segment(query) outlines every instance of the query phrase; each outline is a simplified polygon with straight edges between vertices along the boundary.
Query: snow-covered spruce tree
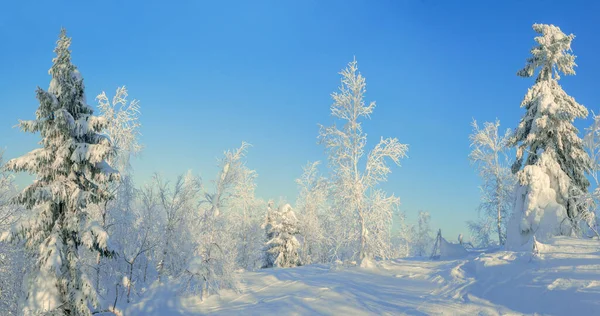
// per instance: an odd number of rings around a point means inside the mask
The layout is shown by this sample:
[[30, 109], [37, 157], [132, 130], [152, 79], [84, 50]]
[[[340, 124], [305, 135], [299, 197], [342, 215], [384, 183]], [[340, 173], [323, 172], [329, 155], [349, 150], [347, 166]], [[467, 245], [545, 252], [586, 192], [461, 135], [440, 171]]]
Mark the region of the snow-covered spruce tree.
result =
[[83, 80], [78, 70], [71, 62], [70, 40], [63, 29], [57, 42], [56, 55], [49, 73], [52, 77], [48, 92], [38, 88], [37, 95], [40, 104], [34, 121], [20, 121], [20, 128], [27, 132], [40, 132], [42, 148], [37, 149], [22, 157], [11, 160], [6, 165], [6, 170], [17, 172], [26, 171], [37, 176], [36, 180], [15, 198], [15, 202], [32, 211], [28, 216], [23, 215], [18, 225], [9, 233], [3, 234], [2, 239], [15, 240], [24, 239], [27, 247], [36, 252], [37, 262], [27, 280], [28, 292], [24, 308], [24, 314], [48, 313], [70, 315], [91, 315], [90, 304], [95, 306], [97, 302], [95, 289], [85, 273], [80, 258], [80, 251], [85, 250], [99, 253], [103, 256], [111, 256], [112, 252], [108, 247], [108, 235], [97, 222], [91, 221], [87, 206], [102, 203], [111, 197], [103, 188], [104, 183], [118, 180], [118, 173], [105, 161], [115, 152], [107, 136], [100, 134], [107, 121], [92, 115], [94, 110], [86, 103]]
[[317, 168], [320, 162], [309, 163], [304, 167], [302, 176], [296, 180], [300, 190], [297, 200], [296, 208], [299, 212], [299, 220], [300, 234], [303, 238], [301, 255], [302, 263], [307, 264], [325, 262], [326, 258], [326, 253], [323, 228], [320, 220], [324, 211], [324, 207], [327, 200], [327, 180], [320, 176]]
[[[512, 134], [509, 129], [501, 136], [498, 131], [500, 124], [498, 119], [494, 123], [485, 122], [482, 130], [474, 119], [472, 123], [473, 132], [470, 136], [472, 150], [469, 156], [471, 163], [475, 165], [483, 181], [480, 187], [482, 195], [479, 207], [480, 215], [484, 216], [476, 223], [468, 223], [474, 235], [489, 233], [489, 230], [483, 228], [489, 227], [488, 222], [494, 222], [499, 244], [504, 245], [506, 237], [506, 224], [509, 213], [514, 206], [514, 195], [516, 180], [509, 167], [507, 144]], [[478, 236], [478, 241], [489, 241], [489, 236]]]
[[416, 256], [427, 256], [431, 248], [430, 248], [433, 244], [433, 239], [431, 235], [430, 220], [430, 213], [423, 211], [419, 211], [418, 214], [417, 228], [414, 248], [414, 252]]
[[516, 74], [522, 77], [532, 77], [537, 72], [535, 83], [528, 91], [521, 104], [526, 110], [508, 145], [517, 148], [516, 160], [512, 167], [513, 173], [517, 174], [519, 185], [512, 222], [514, 227], [509, 228], [513, 235], [508, 237], [515, 246], [522, 244], [535, 234], [539, 240], [558, 234], [571, 234], [578, 226], [577, 219], [580, 213], [586, 211], [577, 205], [575, 198], [588, 190], [589, 182], [584, 173], [590, 169], [591, 161], [583, 146], [583, 142], [573, 124], [575, 118], [586, 118], [588, 110], [564, 92], [558, 82], [560, 78], [559, 73], [566, 75], [575, 75], [575, 56], [570, 53], [574, 35], [566, 35], [555, 25], [534, 24], [533, 28], [539, 35], [535, 39], [538, 45], [533, 48], [524, 68]]
[[269, 247], [269, 253], [275, 255], [274, 266], [277, 267], [284, 268], [293, 267], [301, 265], [299, 254], [300, 245], [296, 237], [299, 232], [298, 221], [292, 208], [289, 204], [283, 204], [278, 207], [277, 211], [273, 212], [271, 216], [270, 229], [271, 239], [266, 243]]
[[362, 129], [361, 120], [365, 117], [369, 118], [375, 107], [374, 101], [365, 106], [364, 96], [366, 89], [366, 79], [359, 73], [356, 60], [354, 60], [340, 73], [342, 77], [340, 91], [332, 94], [334, 102], [331, 106], [331, 112], [334, 117], [345, 122], [341, 130], [335, 125], [328, 127], [321, 126], [319, 138], [321, 143], [325, 145], [328, 154], [329, 164], [332, 170], [332, 193], [335, 200], [333, 204], [340, 210], [341, 218], [352, 219], [351, 226], [346, 228], [341, 237], [350, 239], [353, 257], [357, 255], [359, 260], [370, 259], [376, 256], [384, 258], [389, 256], [390, 232], [394, 210], [399, 204], [399, 199], [393, 195], [388, 196], [376, 186], [385, 179], [391, 171], [386, 162], [387, 157], [399, 166], [400, 159], [406, 156], [408, 146], [399, 142], [396, 138], [382, 139], [367, 156], [364, 170], [361, 170], [361, 160], [365, 154], [366, 136]]

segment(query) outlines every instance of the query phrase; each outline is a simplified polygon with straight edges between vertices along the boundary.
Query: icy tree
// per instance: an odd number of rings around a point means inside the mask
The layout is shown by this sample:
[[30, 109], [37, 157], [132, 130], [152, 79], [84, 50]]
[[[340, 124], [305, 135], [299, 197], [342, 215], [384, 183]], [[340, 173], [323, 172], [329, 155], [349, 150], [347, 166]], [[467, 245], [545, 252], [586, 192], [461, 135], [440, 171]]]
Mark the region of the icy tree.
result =
[[237, 267], [249, 270], [257, 269], [262, 265], [263, 257], [261, 249], [263, 242], [263, 232], [260, 228], [261, 212], [261, 202], [254, 197], [256, 172], [246, 167], [244, 159], [250, 145], [244, 142], [238, 149], [226, 151], [223, 158], [219, 159], [219, 171], [216, 178], [213, 182], [214, 186], [210, 192], [206, 191], [202, 203], [198, 244], [195, 250], [195, 257], [187, 270], [195, 280], [193, 288], [200, 288], [203, 298], [224, 288], [237, 289], [237, 279], [234, 272]]
[[[135, 198], [135, 190], [131, 173], [130, 158], [140, 153], [142, 147], [138, 140], [141, 124], [139, 120], [140, 108], [138, 100], [128, 101], [128, 92], [125, 86], [117, 88], [115, 96], [110, 100], [104, 91], [96, 97], [98, 104], [99, 114], [107, 123], [103, 131], [110, 139], [116, 150], [116, 154], [108, 159], [108, 163], [120, 172], [121, 180], [107, 185], [105, 189], [111, 192], [116, 198], [100, 205], [96, 215], [103, 228], [113, 236], [118, 248], [124, 251], [132, 251], [140, 245], [132, 245], [139, 241], [128, 237], [136, 220], [132, 208]], [[114, 284], [107, 284], [104, 288], [100, 283], [101, 278], [105, 280], [117, 277], [116, 281], [120, 282], [123, 264], [123, 256], [119, 256], [119, 261], [102, 262], [100, 255], [95, 259], [96, 287], [100, 293], [107, 291], [107, 287], [111, 289], [115, 288]], [[137, 241], [134, 243], [128, 243], [133, 240]], [[101, 275], [102, 270], [105, 274]], [[127, 250], [123, 249], [133, 247]]]
[[37, 176], [36, 180], [15, 198], [15, 202], [32, 211], [22, 217], [19, 223], [9, 232], [2, 235], [3, 240], [25, 240], [26, 246], [37, 254], [35, 268], [28, 277], [28, 293], [24, 309], [25, 314], [52, 312], [70, 315], [91, 315], [89, 306], [97, 304], [96, 291], [84, 271], [79, 252], [85, 249], [106, 256], [111, 256], [112, 252], [108, 247], [108, 235], [98, 223], [91, 221], [86, 208], [91, 205], [101, 203], [110, 198], [110, 194], [102, 189], [104, 184], [118, 179], [118, 173], [106, 162], [115, 152], [108, 138], [100, 133], [106, 125], [106, 121], [93, 115], [93, 109], [86, 103], [83, 80], [78, 70], [71, 62], [70, 40], [63, 29], [57, 42], [56, 55], [49, 73], [52, 77], [48, 92], [38, 88], [37, 97], [40, 104], [36, 114], [36, 119], [31, 121], [20, 121], [21, 130], [28, 132], [40, 132], [42, 147], [6, 163], [6, 170], [17, 172], [26, 171]]
[[414, 243], [414, 247], [415, 255], [419, 256], [423, 256], [427, 255], [427, 252], [433, 241], [431, 234], [430, 219], [430, 213], [423, 211], [419, 211], [418, 216], [416, 236]]
[[318, 174], [318, 168], [319, 162], [308, 163], [304, 168], [302, 176], [296, 180], [300, 190], [296, 205], [299, 212], [299, 226], [303, 239], [301, 256], [303, 264], [310, 264], [314, 262], [325, 262], [326, 258], [323, 227], [320, 220], [327, 200], [327, 184], [325, 179]]
[[111, 102], [104, 91], [96, 97], [100, 111], [100, 116], [107, 120], [107, 125], [104, 131], [110, 138], [116, 148], [117, 153], [110, 161], [112, 166], [123, 173], [130, 170], [130, 160], [132, 155], [136, 155], [141, 151], [142, 147], [138, 140], [140, 134], [139, 130], [141, 126], [139, 119], [140, 111], [139, 101], [134, 99], [130, 102], [127, 100], [128, 92], [125, 85], [116, 89], [116, 93]]
[[274, 266], [283, 268], [299, 266], [301, 264], [299, 254], [299, 249], [300, 245], [296, 237], [299, 232], [298, 225], [298, 221], [292, 208], [289, 204], [284, 204], [279, 206], [278, 210], [272, 213], [269, 232], [272, 237], [267, 243], [270, 247], [268, 251], [275, 256]]
[[[16, 245], [5, 243], [0, 243], [0, 314], [5, 315], [18, 315], [18, 304], [21, 293], [21, 283], [29, 262], [26, 259], [24, 251]], [[16, 186], [13, 181], [13, 176], [6, 172], [0, 171], [0, 232], [10, 229], [10, 227], [18, 218], [18, 208], [10, 204], [10, 199], [16, 192]], [[0, 166], [4, 164], [3, 157], [3, 151], [0, 149]]]
[[156, 187], [158, 199], [158, 203], [163, 215], [162, 226], [163, 239], [160, 248], [161, 253], [157, 269], [159, 280], [162, 281], [164, 276], [169, 276], [176, 277], [183, 273], [190, 261], [195, 243], [194, 237], [197, 226], [196, 217], [198, 200], [201, 189], [201, 184], [200, 180], [189, 172], [183, 176], [179, 176], [172, 186], [169, 182], [164, 180], [157, 173], [154, 177], [154, 184]]
[[397, 218], [394, 222], [396, 228], [392, 237], [393, 257], [406, 257], [410, 256], [414, 239], [416, 234], [414, 225], [407, 224], [406, 215], [404, 212], [397, 212]]
[[[500, 124], [499, 119], [493, 123], [489, 122], [485, 122], [482, 130], [474, 119], [472, 123], [473, 132], [470, 136], [471, 146], [472, 150], [469, 156], [471, 163], [475, 165], [483, 182], [480, 188], [482, 193], [481, 202], [479, 206], [480, 215], [484, 216], [476, 223], [468, 223], [473, 233], [480, 234], [487, 234], [490, 230], [484, 229], [490, 226], [486, 224], [491, 221], [495, 223], [495, 229], [500, 246], [504, 244], [506, 236], [506, 223], [509, 212], [512, 210], [514, 203], [514, 195], [516, 180], [508, 165], [508, 161], [507, 144], [511, 136], [510, 130], [508, 130], [501, 136], [498, 131]], [[489, 236], [478, 236], [479, 241], [489, 240]]]
[[598, 207], [600, 204], [600, 179], [598, 173], [600, 169], [600, 116], [593, 113], [593, 122], [591, 126], [586, 129], [586, 133], [584, 139], [584, 146], [591, 159], [591, 164], [589, 173], [595, 184], [595, 189], [591, 192], [584, 192], [578, 199], [578, 205], [590, 211], [584, 213], [581, 219], [587, 225], [588, 231], [583, 233], [590, 233], [594, 236], [600, 237], [599, 231], [600, 225], [600, 211]]
[[366, 157], [366, 163], [361, 160], [364, 156], [367, 137], [362, 128], [361, 119], [370, 117], [375, 107], [374, 101], [365, 106], [364, 96], [366, 89], [366, 79], [359, 73], [356, 60], [354, 60], [340, 73], [342, 77], [340, 91], [332, 94], [334, 102], [331, 107], [332, 116], [345, 122], [341, 130], [335, 125], [328, 127], [321, 126], [319, 140], [326, 147], [332, 174], [332, 192], [335, 206], [340, 212], [341, 217], [352, 221], [340, 237], [351, 241], [351, 247], [360, 260], [373, 258], [374, 256], [387, 257], [389, 250], [390, 229], [394, 210], [400, 202], [394, 195], [388, 196], [376, 186], [385, 180], [391, 171], [386, 162], [386, 158], [399, 165], [400, 159], [406, 156], [408, 146], [400, 143], [396, 138], [382, 139]]
[[488, 247], [493, 244], [492, 236], [494, 233], [494, 219], [490, 217], [485, 217], [475, 221], [468, 221], [467, 226], [471, 233], [471, 237], [474, 243], [479, 247]]
[[577, 205], [575, 198], [588, 190], [589, 182], [585, 175], [591, 165], [590, 158], [583, 148], [583, 141], [577, 136], [578, 132], [573, 123], [576, 118], [585, 118], [588, 113], [587, 109], [565, 93], [558, 82], [560, 73], [574, 76], [575, 56], [571, 54], [571, 45], [574, 35], [566, 35], [557, 27], [552, 25], [534, 24], [533, 28], [539, 35], [535, 39], [538, 45], [533, 48], [524, 68], [517, 73], [520, 77], [532, 77], [539, 70], [533, 87], [529, 89], [521, 104], [526, 110], [508, 145], [517, 148], [516, 160], [512, 167], [513, 173], [517, 174], [519, 185], [514, 213], [514, 234], [513, 238], [514, 244], [524, 244], [534, 233], [539, 239], [558, 234], [570, 234], [572, 230], [577, 228], [577, 217], [585, 210]]

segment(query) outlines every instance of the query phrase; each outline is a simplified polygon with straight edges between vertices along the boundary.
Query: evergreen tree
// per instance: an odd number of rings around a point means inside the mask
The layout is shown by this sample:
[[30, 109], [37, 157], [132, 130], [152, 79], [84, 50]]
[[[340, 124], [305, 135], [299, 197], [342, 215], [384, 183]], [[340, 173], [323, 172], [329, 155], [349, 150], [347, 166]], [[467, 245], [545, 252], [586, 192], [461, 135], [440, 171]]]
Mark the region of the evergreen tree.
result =
[[298, 252], [300, 245], [295, 235], [299, 233], [298, 222], [292, 208], [288, 203], [279, 207], [277, 211], [272, 214], [275, 215], [271, 217], [271, 226], [270, 233], [272, 234], [272, 238], [267, 243], [271, 248], [267, 251], [275, 256], [274, 266], [283, 268], [299, 266], [301, 264]]
[[532, 29], [539, 34], [535, 39], [538, 45], [531, 50], [532, 56], [527, 59], [527, 65], [516, 74], [522, 77], [532, 77], [539, 68], [534, 86], [529, 89], [521, 104], [526, 110], [508, 145], [517, 148], [516, 160], [512, 167], [512, 172], [517, 174], [521, 187], [515, 208], [515, 215], [522, 216], [519, 224], [522, 235], [538, 231], [543, 212], [548, 209], [546, 201], [539, 201], [545, 194], [540, 186], [542, 182], [548, 182], [547, 189], [554, 191], [555, 198], [551, 202], [556, 204], [556, 218], [565, 217], [559, 214], [565, 211], [574, 229], [578, 214], [582, 209], [576, 206], [575, 197], [587, 191], [589, 182], [584, 173], [591, 167], [590, 158], [584, 149], [582, 139], [578, 137], [578, 131], [573, 124], [575, 118], [585, 118], [588, 114], [587, 109], [566, 93], [559, 84], [560, 74], [575, 75], [575, 56], [571, 53], [571, 43], [575, 36], [573, 34], [567, 35], [554, 25], [534, 24]]
[[99, 132], [106, 126], [106, 121], [93, 115], [93, 110], [86, 102], [83, 80], [78, 70], [71, 62], [70, 39], [62, 28], [55, 51], [56, 55], [49, 73], [52, 78], [48, 91], [37, 88], [38, 108], [35, 121], [20, 121], [20, 128], [26, 132], [40, 132], [42, 148], [34, 150], [24, 156], [9, 161], [6, 165], [6, 170], [16, 172], [26, 171], [37, 176], [36, 181], [17, 196], [14, 201], [32, 212], [23, 216], [19, 224], [11, 231], [2, 235], [4, 240], [25, 240], [27, 246], [36, 253], [36, 264], [28, 279], [28, 293], [24, 310], [25, 315], [43, 313], [70, 315], [91, 315], [89, 304], [97, 305], [96, 291], [84, 271], [79, 252], [84, 249], [110, 257], [113, 253], [108, 247], [108, 236], [101, 225], [91, 220], [86, 207], [103, 202], [112, 197], [103, 188], [105, 183], [118, 180], [118, 173], [106, 162], [114, 153], [114, 149], [107, 137]]

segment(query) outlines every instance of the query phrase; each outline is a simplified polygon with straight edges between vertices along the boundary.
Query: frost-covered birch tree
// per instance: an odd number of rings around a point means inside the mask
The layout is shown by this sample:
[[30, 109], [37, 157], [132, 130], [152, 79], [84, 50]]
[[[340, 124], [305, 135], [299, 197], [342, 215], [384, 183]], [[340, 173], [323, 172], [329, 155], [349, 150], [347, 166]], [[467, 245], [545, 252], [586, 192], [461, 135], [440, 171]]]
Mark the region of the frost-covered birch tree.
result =
[[324, 228], [321, 222], [327, 200], [328, 189], [326, 179], [320, 176], [317, 168], [320, 163], [318, 162], [309, 163], [304, 167], [302, 176], [296, 180], [300, 191], [297, 199], [296, 208], [298, 211], [300, 234], [303, 238], [301, 255], [303, 264], [309, 264], [316, 262], [325, 262], [326, 258], [326, 249]]
[[199, 198], [201, 190], [201, 180], [190, 172], [183, 175], [179, 176], [172, 185], [156, 173], [154, 179], [158, 200], [158, 204], [163, 216], [161, 228], [162, 232], [162, 241], [160, 247], [159, 261], [157, 269], [159, 280], [162, 281], [164, 276], [178, 277], [184, 272], [193, 256], [193, 251], [195, 244], [198, 226], [197, 217]]
[[531, 49], [531, 56], [527, 60], [527, 65], [516, 74], [522, 77], [532, 77], [537, 73], [535, 83], [528, 91], [520, 105], [526, 110], [508, 145], [517, 148], [517, 155], [511, 170], [517, 175], [519, 185], [514, 213], [514, 229], [513, 238], [514, 244], [522, 244], [535, 234], [539, 240], [555, 234], [568, 234], [577, 229], [577, 217], [585, 210], [577, 205], [575, 198], [588, 190], [589, 182], [585, 174], [590, 168], [591, 160], [583, 147], [583, 143], [573, 123], [576, 118], [585, 118], [588, 114], [587, 109], [566, 93], [559, 84], [560, 74], [575, 75], [575, 57], [571, 52], [571, 43], [575, 36], [573, 34], [567, 35], [554, 25], [534, 24], [532, 29], [540, 35], [535, 38], [537, 45]]
[[[0, 242], [0, 315], [15, 315], [19, 314], [18, 305], [21, 294], [21, 284], [29, 263], [22, 248], [14, 244]], [[0, 169], [0, 232], [8, 230], [18, 219], [19, 209], [15, 206], [9, 202], [16, 192], [16, 186], [13, 181], [14, 176]], [[4, 165], [3, 154], [3, 150], [0, 150], [0, 166]]]
[[588, 232], [593, 236], [600, 237], [600, 211], [598, 207], [600, 204], [600, 180], [599, 176], [600, 166], [600, 115], [593, 114], [593, 122], [591, 126], [586, 129], [586, 133], [584, 139], [584, 146], [591, 159], [591, 164], [589, 173], [595, 185], [595, 189], [591, 192], [586, 192], [579, 197], [578, 200], [580, 206], [589, 210], [580, 218], [587, 224]]
[[393, 195], [387, 195], [377, 187], [379, 183], [385, 181], [391, 171], [387, 163], [387, 158], [399, 166], [401, 158], [406, 157], [408, 146], [399, 142], [397, 138], [381, 138], [380, 142], [367, 154], [363, 170], [361, 162], [364, 157], [367, 138], [360, 122], [365, 118], [369, 118], [375, 107], [375, 101], [365, 105], [366, 79], [359, 73], [357, 61], [353, 60], [341, 73], [342, 78], [339, 91], [332, 94], [334, 102], [331, 106], [332, 115], [344, 123], [340, 130], [335, 124], [329, 127], [321, 126], [319, 140], [326, 147], [330, 166], [332, 170], [332, 193], [335, 199], [334, 205], [341, 213], [342, 218], [351, 219], [350, 227], [345, 227], [346, 235], [342, 237], [349, 239], [353, 253], [352, 257], [357, 256], [359, 260], [376, 256], [387, 257], [389, 253], [389, 243], [393, 212], [399, 203], [399, 199]]
[[6, 165], [6, 170], [16, 172], [26, 171], [36, 175], [36, 180], [15, 198], [15, 202], [31, 212], [24, 214], [13, 230], [2, 235], [3, 240], [24, 240], [27, 247], [36, 253], [35, 267], [27, 279], [28, 292], [24, 309], [24, 314], [53, 313], [71, 315], [91, 315], [89, 307], [97, 304], [96, 292], [85, 271], [80, 259], [81, 251], [86, 250], [99, 253], [103, 256], [110, 256], [114, 253], [108, 248], [108, 235], [101, 225], [91, 220], [86, 207], [101, 203], [111, 198], [110, 193], [103, 189], [105, 183], [118, 180], [118, 173], [106, 162], [115, 152], [107, 136], [100, 133], [106, 127], [106, 121], [93, 115], [93, 110], [86, 102], [83, 80], [78, 70], [71, 62], [70, 39], [62, 29], [55, 50], [56, 56], [49, 71], [52, 78], [48, 91], [37, 88], [38, 108], [35, 121], [20, 121], [20, 128], [26, 132], [40, 132], [42, 148], [34, 150], [24, 156], [9, 161]]
[[[121, 251], [129, 252], [138, 247], [136, 238], [132, 238], [132, 227], [135, 227], [136, 216], [132, 207], [135, 201], [135, 189], [133, 184], [132, 171], [130, 159], [141, 152], [142, 147], [138, 139], [140, 135], [140, 106], [138, 100], [129, 101], [127, 88], [123, 86], [116, 89], [116, 93], [110, 100], [104, 91], [96, 97], [98, 103], [99, 115], [108, 123], [103, 131], [110, 139], [116, 150], [116, 154], [108, 159], [108, 163], [120, 173], [121, 177], [119, 181], [107, 185], [105, 189], [112, 193], [115, 197], [112, 201], [107, 201], [98, 207], [97, 217], [104, 229], [114, 236], [113, 241]], [[95, 269], [96, 275], [96, 288], [102, 293], [115, 288], [114, 282], [121, 283], [122, 276], [128, 273], [121, 271], [129, 265], [123, 261], [125, 257], [120, 255], [119, 260], [106, 262], [101, 261], [101, 256], [96, 257]], [[101, 284], [100, 279], [106, 280], [116, 279], [112, 282], [105, 282]], [[106, 300], [112, 303], [112, 298]]]
[[481, 201], [479, 207], [480, 215], [484, 216], [477, 222], [469, 222], [469, 227], [479, 241], [489, 243], [489, 236], [482, 236], [490, 233], [489, 229], [492, 222], [500, 245], [505, 244], [507, 218], [514, 205], [514, 195], [516, 180], [509, 167], [507, 144], [512, 134], [509, 129], [503, 134], [499, 133], [500, 121], [485, 122], [483, 128], [480, 128], [474, 119], [472, 123], [473, 131], [469, 138], [472, 150], [469, 156], [471, 163], [476, 166], [483, 183], [480, 187], [481, 193]]

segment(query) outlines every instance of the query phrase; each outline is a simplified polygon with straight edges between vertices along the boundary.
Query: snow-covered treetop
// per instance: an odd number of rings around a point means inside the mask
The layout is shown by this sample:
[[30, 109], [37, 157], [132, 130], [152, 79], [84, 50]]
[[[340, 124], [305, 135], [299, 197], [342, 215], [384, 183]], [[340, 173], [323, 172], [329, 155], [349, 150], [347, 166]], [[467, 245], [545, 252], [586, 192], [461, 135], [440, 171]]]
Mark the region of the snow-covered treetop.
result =
[[[507, 152], [507, 145], [511, 136], [511, 130], [507, 129], [503, 135], [500, 135], [498, 130], [500, 125], [499, 119], [494, 122], [485, 122], [482, 130], [475, 119], [471, 123], [474, 132], [469, 137], [471, 144], [469, 145], [473, 148], [469, 156], [471, 162], [478, 165], [481, 176], [485, 178], [491, 174], [496, 174], [499, 172], [498, 168], [508, 161]], [[505, 158], [503, 162], [499, 160], [500, 157]]]
[[522, 77], [532, 77], [536, 69], [540, 67], [540, 72], [536, 81], [553, 79], [560, 80], [559, 71], [566, 75], [575, 75], [575, 56], [571, 53], [571, 42], [576, 37], [572, 34], [567, 35], [561, 31], [559, 27], [553, 25], [541, 24], [533, 24], [534, 31], [541, 35], [534, 38], [539, 45], [531, 49], [532, 57], [527, 59], [527, 65], [516, 74]]
[[508, 145], [517, 147], [517, 158], [512, 167], [513, 174], [521, 169], [525, 153], [527, 153], [526, 165], [531, 165], [537, 162], [540, 155], [545, 152], [554, 157], [564, 171], [579, 189], [585, 191], [589, 183], [584, 174], [590, 167], [590, 161], [589, 157], [583, 148], [583, 142], [578, 136], [578, 131], [573, 124], [575, 118], [585, 118], [588, 114], [588, 110], [565, 92], [558, 83], [559, 72], [570, 75], [574, 74], [575, 56], [570, 54], [573, 35], [566, 36], [557, 26], [534, 24], [534, 30], [542, 35], [534, 38], [539, 45], [530, 50], [533, 56], [527, 59], [527, 66], [516, 74], [520, 76], [531, 77], [537, 68], [541, 68], [535, 84], [530, 88], [520, 105], [527, 110]]
[[331, 112], [334, 117], [346, 121], [343, 130], [339, 130], [335, 125], [328, 127], [321, 126], [319, 137], [330, 153], [329, 157], [330, 163], [337, 167], [338, 176], [358, 179], [368, 187], [372, 187], [385, 180], [387, 176], [391, 171], [385, 162], [385, 158], [391, 159], [395, 164], [400, 165], [400, 159], [407, 156], [408, 145], [399, 143], [398, 138], [382, 138], [368, 156], [365, 172], [361, 175], [358, 169], [358, 163], [365, 152], [364, 148], [367, 141], [367, 135], [363, 132], [360, 118], [369, 118], [375, 107], [375, 102], [370, 102], [367, 106], [364, 100], [364, 95], [366, 91], [366, 81], [359, 71], [357, 62], [354, 58], [345, 69], [340, 72], [342, 76], [339, 92], [333, 92], [332, 97], [334, 102], [331, 106]]
[[117, 154], [109, 163], [122, 173], [126, 172], [130, 166], [129, 162], [131, 155], [136, 155], [142, 150], [142, 146], [137, 139], [140, 134], [139, 128], [142, 126], [139, 120], [140, 110], [139, 101], [134, 99], [130, 102], [127, 100], [128, 92], [125, 86], [117, 88], [116, 93], [111, 102], [104, 91], [96, 97], [100, 111], [100, 115], [108, 122], [105, 131], [110, 138], [114, 146], [117, 150]]
[[[19, 172], [24, 171], [37, 175], [37, 182], [25, 189], [17, 199], [28, 207], [47, 202], [68, 202], [73, 207], [84, 207], [90, 202], [94, 203], [109, 197], [97, 184], [117, 179], [119, 174], [105, 161], [115, 154], [114, 148], [107, 136], [100, 132], [106, 127], [106, 120], [93, 115], [93, 110], [86, 102], [83, 80], [75, 65], [71, 64], [71, 54], [69, 47], [71, 40], [62, 29], [54, 51], [56, 55], [49, 73], [52, 77], [48, 91], [38, 88], [36, 92], [39, 103], [35, 120], [19, 122], [21, 129], [27, 132], [40, 132], [42, 148], [36, 149], [21, 157], [9, 161], [5, 167], [8, 171]], [[82, 190], [85, 186], [90, 191]], [[73, 184], [78, 182], [81, 186]]]

